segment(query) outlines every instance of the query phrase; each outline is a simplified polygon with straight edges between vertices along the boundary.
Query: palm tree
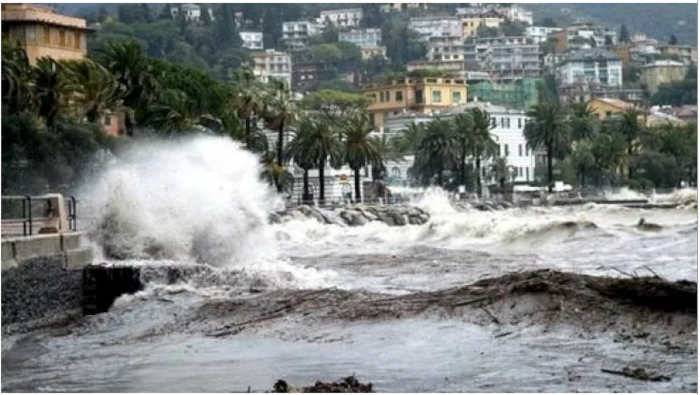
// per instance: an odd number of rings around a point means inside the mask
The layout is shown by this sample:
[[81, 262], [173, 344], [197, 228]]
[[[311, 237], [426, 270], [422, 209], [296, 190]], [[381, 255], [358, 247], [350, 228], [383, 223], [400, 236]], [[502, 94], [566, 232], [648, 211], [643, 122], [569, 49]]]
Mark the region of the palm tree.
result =
[[312, 130], [315, 127], [313, 119], [308, 116], [304, 116], [298, 123], [296, 133], [288, 145], [286, 152], [286, 157], [292, 161], [303, 170], [303, 187], [302, 202], [307, 203], [314, 198], [309, 192], [309, 179], [308, 172], [316, 165], [316, 161], [310, 150], [311, 145], [309, 141]]
[[423, 124], [416, 124], [415, 122], [411, 122], [398, 141], [398, 147], [401, 153], [409, 153], [414, 154], [416, 151], [419, 144], [425, 133], [425, 128]]
[[2, 91], [3, 113], [11, 114], [26, 110], [34, 107], [32, 90], [33, 81], [30, 65], [25, 51], [20, 46], [9, 43], [3, 43], [2, 50]]
[[32, 68], [34, 84], [34, 95], [38, 103], [38, 115], [46, 120], [46, 125], [50, 127], [54, 125], [57, 116], [62, 106], [63, 97], [65, 93], [66, 81], [59, 64], [54, 60], [47, 57], [43, 57], [38, 60], [36, 66]]
[[[154, 75], [152, 64], [146, 56], [140, 44], [133, 40], [122, 42], [111, 42], [97, 51], [96, 60], [113, 74], [123, 91], [123, 103], [136, 114], [137, 118], [146, 117], [149, 104], [160, 96], [160, 88]], [[126, 122], [127, 133], [132, 134], [134, 125], [131, 113], [127, 113]]]
[[[296, 110], [294, 102], [292, 100], [291, 93], [282, 81], [273, 80], [270, 84], [270, 90], [266, 98], [267, 101], [264, 115], [269, 127], [278, 131], [277, 152], [277, 167], [283, 167], [283, 156], [284, 134], [285, 127], [293, 121], [295, 116]], [[282, 185], [278, 183], [277, 188], [281, 193]]]
[[633, 176], [633, 171], [632, 167], [629, 163], [631, 162], [634, 152], [634, 145], [635, 141], [642, 132], [644, 128], [639, 122], [640, 112], [635, 109], [629, 109], [623, 113], [619, 120], [618, 129], [625, 139], [627, 147], [628, 177], [630, 180]]
[[443, 173], [446, 167], [450, 167], [456, 161], [459, 154], [459, 141], [454, 131], [450, 122], [440, 119], [436, 119], [427, 124], [424, 137], [420, 141], [417, 151], [416, 163], [421, 173], [429, 175], [437, 174], [437, 184], [443, 187]]
[[239, 117], [245, 120], [246, 141], [251, 134], [251, 131], [254, 129], [255, 117], [264, 112], [264, 90], [262, 85], [257, 79], [251, 70], [247, 68], [242, 68], [235, 73], [234, 78], [235, 87], [231, 100], [231, 104], [237, 113]]
[[168, 89], [162, 92], [157, 102], [151, 105], [148, 111], [146, 122], [158, 129], [167, 130], [171, 132], [180, 132], [192, 129], [197, 124], [198, 116], [192, 112], [192, 105], [187, 95], [182, 91], [175, 89]]
[[493, 139], [490, 132], [491, 126], [490, 115], [486, 112], [478, 108], [474, 108], [470, 111], [470, 115], [472, 126], [472, 132], [470, 137], [466, 143], [472, 147], [472, 154], [475, 161], [477, 192], [478, 196], [481, 196], [482, 185], [481, 174], [481, 160], [490, 158], [497, 155], [499, 149], [497, 144]]
[[545, 147], [547, 152], [548, 190], [552, 193], [553, 183], [553, 175], [552, 162], [555, 155], [560, 153], [568, 135], [561, 108], [557, 102], [544, 102], [533, 106], [527, 114], [530, 119], [526, 124], [524, 131], [525, 137], [530, 147]]
[[466, 173], [466, 161], [467, 155], [471, 148], [470, 143], [472, 139], [472, 134], [474, 129], [473, 121], [469, 113], [462, 114], [458, 114], [453, 120], [455, 129], [460, 141], [460, 158], [459, 162], [460, 174], [460, 183], [467, 186]]
[[69, 61], [64, 63], [65, 67], [70, 83], [71, 89], [74, 93], [72, 100], [82, 111], [86, 119], [90, 122], [95, 122], [102, 116], [105, 111], [117, 108], [121, 103], [121, 98], [123, 91], [120, 86], [112, 76], [109, 71], [102, 66], [90, 60], [82, 60], [80, 61]]
[[343, 148], [339, 134], [329, 123], [322, 120], [313, 120], [309, 133], [304, 140], [307, 145], [308, 152], [317, 165], [319, 172], [319, 203], [325, 202], [325, 169], [326, 163], [330, 161], [331, 166], [337, 167], [342, 161]]
[[382, 160], [376, 139], [369, 137], [373, 130], [372, 122], [367, 113], [363, 112], [358, 112], [350, 115], [345, 122], [344, 128], [345, 146], [344, 153], [345, 157], [345, 161], [354, 172], [354, 178], [355, 196], [356, 202], [361, 202], [360, 173], [360, 169], [369, 164], [377, 165], [381, 164]]
[[593, 111], [588, 104], [589, 103], [572, 103], [570, 107], [570, 116], [572, 139], [574, 140], [578, 140], [586, 138], [592, 138], [596, 130], [596, 119]]

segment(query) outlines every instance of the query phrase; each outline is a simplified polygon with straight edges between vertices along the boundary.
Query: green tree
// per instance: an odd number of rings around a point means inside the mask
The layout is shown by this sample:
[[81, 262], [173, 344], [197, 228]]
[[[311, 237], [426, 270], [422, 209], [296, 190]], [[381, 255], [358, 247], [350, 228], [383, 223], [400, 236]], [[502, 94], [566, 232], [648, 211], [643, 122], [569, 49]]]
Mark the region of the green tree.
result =
[[618, 41], [622, 43], [625, 43], [630, 41], [629, 31], [628, 30], [625, 24], [622, 24], [620, 28], [619, 37]]
[[90, 60], [83, 60], [79, 61], [71, 61], [65, 62], [65, 68], [67, 75], [68, 83], [73, 93], [71, 96], [71, 102], [77, 106], [81, 114], [90, 122], [97, 122], [106, 111], [110, 110], [114, 110], [121, 106], [123, 89], [117, 82], [108, 70], [101, 65]]
[[459, 155], [459, 140], [450, 122], [443, 119], [436, 119], [426, 124], [425, 133], [418, 146], [414, 167], [418, 174], [425, 180], [432, 180], [433, 175], [437, 177], [437, 185], [444, 186], [444, 171], [452, 166], [457, 162]]
[[624, 137], [627, 148], [628, 178], [633, 178], [633, 168], [629, 165], [636, 151], [636, 141], [641, 133], [643, 132], [643, 127], [639, 120], [641, 114], [638, 110], [630, 109], [623, 113], [619, 119], [614, 120], [616, 126], [619, 133]]
[[586, 186], [586, 176], [595, 171], [595, 158], [593, 154], [592, 145], [591, 141], [587, 138], [585, 138], [575, 142], [572, 147], [572, 150], [569, 157], [568, 157], [575, 172], [577, 186]]
[[593, 111], [587, 103], [572, 103], [570, 107], [570, 119], [569, 119], [571, 134], [571, 138], [574, 140], [579, 140], [592, 137], [596, 133], [597, 119]]
[[376, 140], [370, 136], [373, 130], [371, 121], [367, 113], [363, 112], [356, 112], [346, 117], [344, 124], [344, 135], [345, 145], [344, 149], [345, 161], [354, 172], [355, 202], [362, 202], [360, 183], [360, 169], [368, 165], [373, 165], [380, 166], [382, 161]]
[[548, 191], [552, 193], [553, 183], [553, 176], [552, 165], [554, 158], [562, 158], [568, 139], [568, 131], [564, 119], [563, 111], [558, 103], [545, 102], [537, 104], [527, 114], [530, 119], [526, 124], [524, 130], [524, 134], [529, 146], [533, 148], [545, 147], [547, 154]]
[[464, 185], [468, 185], [466, 177], [467, 174], [466, 169], [466, 165], [467, 155], [470, 153], [474, 127], [473, 120], [470, 113], [466, 113], [462, 114], [459, 114], [453, 119], [455, 131], [460, 141], [459, 174], [460, 172], [459, 183]]
[[25, 52], [22, 48], [9, 42], [3, 41], [2, 50], [2, 92], [3, 114], [14, 114], [35, 107], [33, 93], [33, 79], [32, 70]]
[[312, 146], [310, 139], [312, 135], [312, 131], [316, 126], [316, 122], [310, 115], [305, 115], [299, 121], [297, 125], [297, 131], [290, 142], [286, 151], [287, 158], [293, 160], [295, 164], [303, 170], [303, 185], [302, 202], [307, 203], [314, 199], [309, 190], [309, 177], [308, 173], [317, 163], [311, 150]]
[[32, 68], [34, 91], [33, 96], [36, 98], [38, 106], [38, 115], [44, 119], [47, 126], [52, 127], [59, 113], [64, 105], [64, 99], [67, 92], [65, 88], [67, 82], [59, 64], [54, 60], [47, 57], [43, 57], [38, 60], [36, 66]]
[[[292, 100], [292, 94], [283, 81], [274, 81], [269, 84], [268, 91], [266, 98], [267, 105], [264, 112], [264, 116], [267, 122], [269, 127], [278, 131], [277, 152], [276, 158], [278, 167], [284, 169], [283, 163], [284, 155], [283, 151], [285, 127], [292, 123], [296, 114], [295, 104]], [[281, 193], [282, 185], [276, 180], [275, 184]]]
[[325, 200], [325, 167], [329, 161], [332, 167], [337, 167], [342, 163], [343, 155], [343, 148], [338, 131], [330, 124], [322, 119], [313, 120], [303, 141], [307, 145], [304, 150], [316, 164], [319, 172], [319, 202], [323, 204]]
[[475, 161], [476, 181], [477, 193], [481, 196], [482, 183], [481, 176], [481, 160], [496, 156], [499, 150], [498, 146], [492, 138], [490, 132], [491, 127], [490, 116], [487, 112], [478, 108], [474, 108], [470, 110], [473, 130], [471, 134], [471, 138], [468, 140], [468, 144], [471, 148], [473, 157]]

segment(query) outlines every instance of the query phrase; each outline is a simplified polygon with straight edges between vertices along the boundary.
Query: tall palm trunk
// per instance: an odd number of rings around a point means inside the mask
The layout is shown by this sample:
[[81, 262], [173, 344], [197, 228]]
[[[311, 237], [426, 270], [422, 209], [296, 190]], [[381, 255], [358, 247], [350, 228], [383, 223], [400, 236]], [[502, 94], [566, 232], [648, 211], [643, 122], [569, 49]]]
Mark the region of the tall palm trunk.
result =
[[437, 170], [437, 175], [438, 177], [437, 182], [440, 187], [444, 186], [443, 185], [443, 167], [441, 164]]
[[283, 118], [280, 122], [280, 125], [278, 131], [277, 153], [277, 164], [281, 167], [283, 163], [283, 149], [284, 127], [284, 121]]
[[307, 203], [309, 199], [309, 182], [308, 169], [304, 169], [303, 176], [303, 190], [302, 201], [303, 203]]
[[360, 179], [360, 171], [359, 167], [352, 170], [354, 170], [354, 177], [355, 195], [355, 199], [357, 203], [361, 202], [361, 198]]
[[467, 156], [466, 148], [466, 144], [467, 143], [463, 142], [462, 147], [460, 165], [460, 179], [463, 184], [466, 188], [467, 183], [466, 178], [466, 154]]
[[477, 193], [478, 197], [482, 197], [482, 190], [481, 169], [481, 160], [480, 153], [476, 153], [475, 155], [476, 161], [476, 173], [477, 189]]
[[628, 160], [627, 164], [628, 168], [628, 179], [632, 179], [633, 175], [632, 161], [633, 149], [632, 142], [630, 139], [628, 142]]
[[245, 136], [246, 144], [248, 141], [250, 136], [251, 122], [251, 117], [249, 116], [248, 115], [245, 119]]
[[552, 159], [553, 150], [552, 148], [552, 144], [548, 144], [547, 147], [547, 157], [548, 179], [548, 191], [551, 193], [553, 190], [553, 180]]
[[319, 204], [323, 204], [325, 199], [325, 180], [324, 176], [325, 160], [325, 154], [322, 154], [318, 164], [319, 172]]

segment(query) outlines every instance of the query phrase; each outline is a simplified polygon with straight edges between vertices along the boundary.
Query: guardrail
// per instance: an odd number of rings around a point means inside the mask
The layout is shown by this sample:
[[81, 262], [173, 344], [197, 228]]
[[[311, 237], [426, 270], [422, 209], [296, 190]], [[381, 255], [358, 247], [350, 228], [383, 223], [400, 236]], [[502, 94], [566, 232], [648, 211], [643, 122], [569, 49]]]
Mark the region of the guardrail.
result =
[[63, 233], [77, 231], [77, 200], [73, 195], [66, 199], [60, 194], [48, 194], [39, 196], [23, 195], [2, 196], [2, 209], [1, 232], [2, 237], [21, 236], [30, 236], [36, 234]]

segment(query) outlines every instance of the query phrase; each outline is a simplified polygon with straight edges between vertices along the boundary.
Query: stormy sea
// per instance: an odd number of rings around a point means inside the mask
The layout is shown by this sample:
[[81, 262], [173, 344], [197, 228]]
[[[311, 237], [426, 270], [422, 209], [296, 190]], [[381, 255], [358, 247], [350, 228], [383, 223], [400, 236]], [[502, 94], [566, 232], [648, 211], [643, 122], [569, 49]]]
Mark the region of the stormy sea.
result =
[[[284, 203], [262, 179], [258, 159], [230, 141], [212, 136], [137, 145], [109, 163], [80, 189], [81, 225], [95, 247], [97, 264], [139, 266], [143, 290], [118, 298], [107, 312], [18, 333], [2, 333], [2, 391], [117, 392], [222, 392], [271, 391], [277, 379], [299, 386], [353, 375], [379, 392], [573, 392], [697, 392], [697, 328], [695, 299], [697, 271], [697, 196], [694, 190], [680, 190], [653, 198], [673, 208], [632, 208], [608, 204], [514, 207], [486, 211], [455, 202], [441, 189], [427, 189], [408, 204], [427, 216], [425, 223], [396, 226], [373, 220], [354, 227], [337, 220], [322, 221], [311, 215], [290, 215], [271, 222], [270, 214], [284, 210]], [[337, 210], [317, 210], [325, 217], [337, 219]]]

